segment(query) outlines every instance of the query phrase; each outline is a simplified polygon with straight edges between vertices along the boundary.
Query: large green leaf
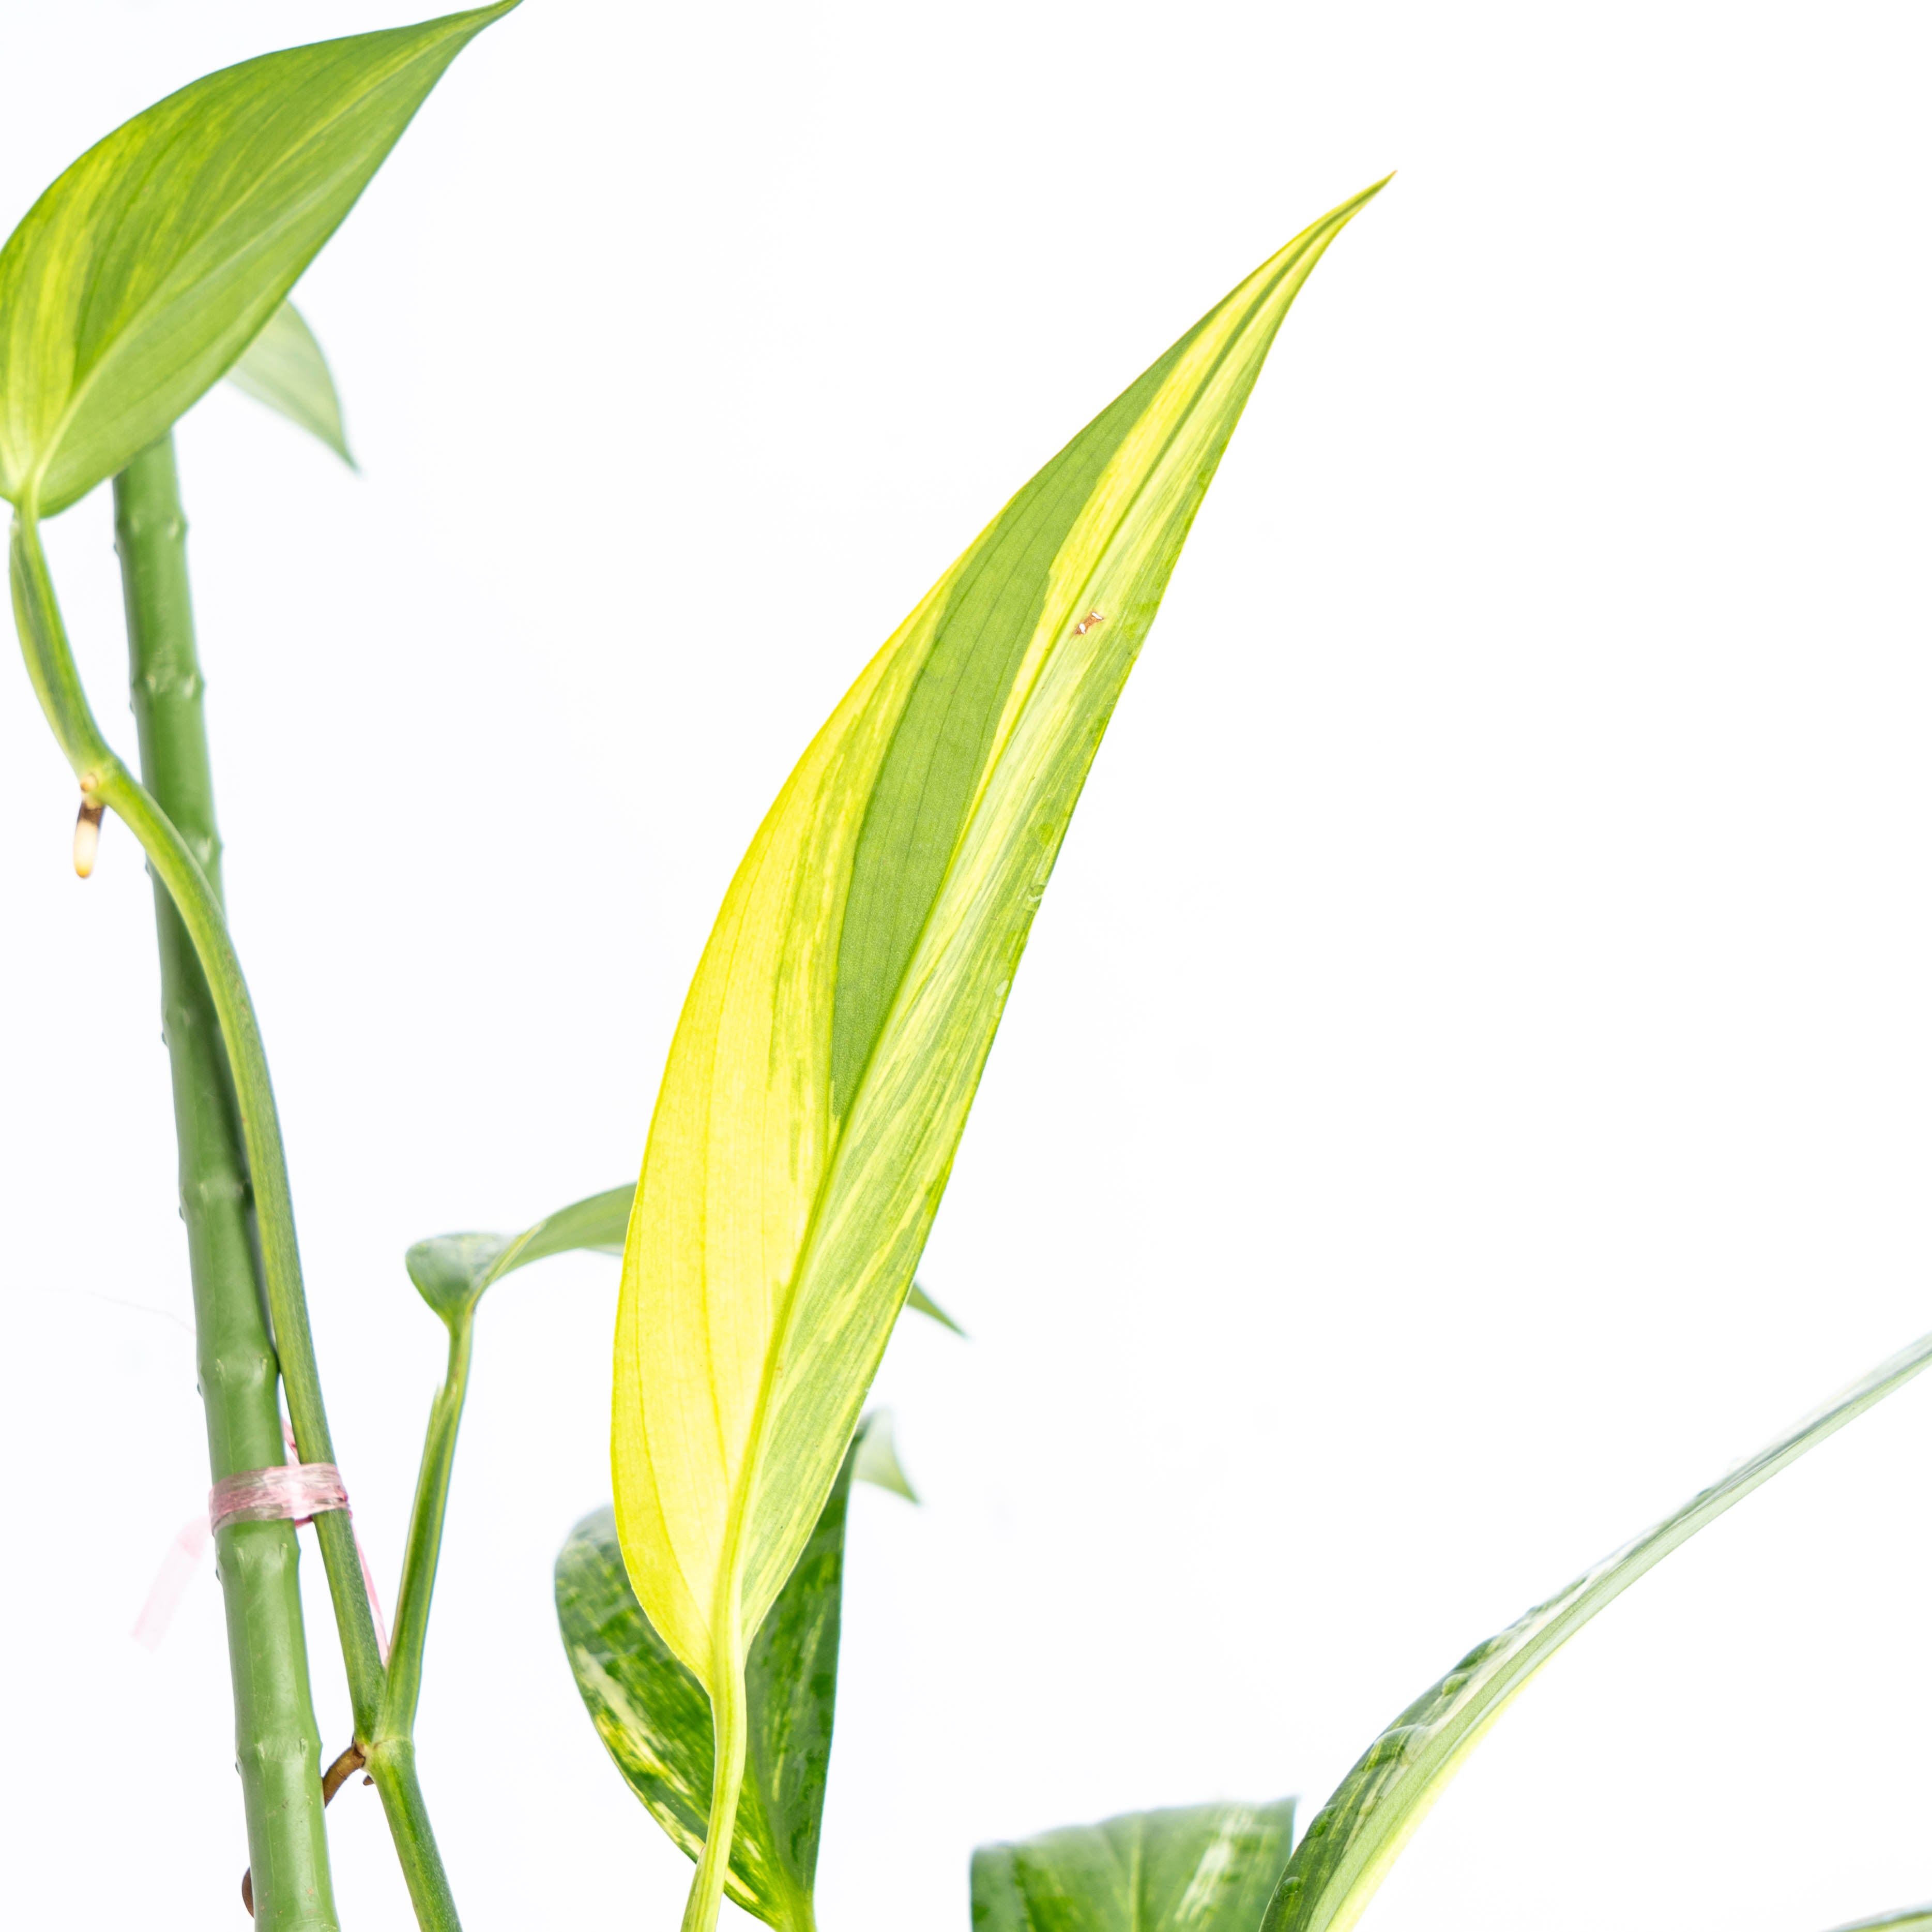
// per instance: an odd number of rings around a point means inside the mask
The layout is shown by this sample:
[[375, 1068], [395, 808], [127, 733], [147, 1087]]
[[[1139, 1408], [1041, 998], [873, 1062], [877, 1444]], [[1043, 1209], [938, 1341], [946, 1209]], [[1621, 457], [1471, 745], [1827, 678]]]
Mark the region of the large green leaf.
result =
[[[813, 1923], [812, 1891], [836, 1698], [844, 1548], [849, 1489], [877, 1421], [869, 1418], [851, 1448], [800, 1562], [761, 1625], [747, 1660], [750, 1736], [747, 1784], [736, 1815], [728, 1890], [737, 1904], [784, 1932], [808, 1932]], [[706, 1694], [644, 1617], [626, 1574], [612, 1511], [607, 1508], [586, 1516], [574, 1527], [556, 1562], [556, 1596], [560, 1627], [575, 1679], [593, 1723], [621, 1773], [672, 1839], [695, 1859], [704, 1841], [713, 1775], [713, 1724]]]
[[[632, 1582], [654, 1624], [718, 1702], [724, 1817], [742, 1726], [742, 1654], [816, 1521], [925, 1243], [1032, 920], [1097, 746], [1219, 460], [1288, 307], [1328, 244], [1374, 189], [1305, 230], [1214, 308], [1021, 490], [874, 658], [796, 766], [733, 880], [688, 994], [661, 1088], [627, 1245], [616, 1347], [614, 1472], [616, 1518]], [[701, 1873], [688, 1924], [704, 1929], [715, 1918], [716, 1869]]]
[[1263, 1920], [1263, 1932], [1342, 1932], [1355, 1924], [1390, 1868], [1441, 1792], [1513, 1698], [1566, 1642], [1640, 1576], [1762, 1484], [1932, 1364], [1932, 1334], [1892, 1358], [1689, 1502], [1461, 1660], [1452, 1671], [1401, 1714], [1345, 1777], [1296, 1850]]
[[0, 252], [0, 493], [32, 515], [51, 515], [122, 468], [232, 366], [346, 214], [437, 80], [468, 40], [518, 2], [501, 3], [418, 25], [284, 50], [206, 76], [147, 110], [88, 151], [42, 195]]
[[976, 1850], [971, 1862], [971, 1909], [974, 1932], [1253, 1932], [1290, 1852], [1295, 1804], [1292, 1798], [1257, 1806], [1225, 1802], [1128, 1814], [1094, 1826], [1057, 1830], [1024, 1841], [989, 1844]]
[[353, 470], [357, 466], [347, 446], [339, 399], [326, 360], [310, 328], [290, 301], [282, 303], [228, 373], [228, 380], [243, 392], [271, 407], [324, 442]]

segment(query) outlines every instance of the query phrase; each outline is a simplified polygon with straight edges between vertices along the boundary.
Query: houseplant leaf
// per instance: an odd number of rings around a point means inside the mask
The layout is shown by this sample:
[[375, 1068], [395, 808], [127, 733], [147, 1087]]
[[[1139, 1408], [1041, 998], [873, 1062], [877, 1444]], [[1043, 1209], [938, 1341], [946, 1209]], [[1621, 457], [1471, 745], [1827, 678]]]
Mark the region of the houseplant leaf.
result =
[[[472, 1232], [442, 1235], [416, 1243], [406, 1253], [406, 1266], [412, 1282], [430, 1305], [446, 1322], [466, 1309], [472, 1310], [484, 1291], [505, 1275], [550, 1256], [574, 1250], [621, 1256], [634, 1194], [634, 1186], [626, 1184], [572, 1203], [516, 1235]], [[928, 1298], [916, 1291], [907, 1304], [963, 1336], [964, 1331]]]
[[1292, 1798], [1258, 1806], [1226, 1802], [1126, 1814], [1094, 1826], [1059, 1829], [1022, 1842], [994, 1844], [976, 1849], [970, 1863], [973, 1932], [1252, 1932], [1290, 1852], [1296, 1801]]
[[1344, 1778], [1297, 1847], [1263, 1921], [1263, 1932], [1343, 1932], [1354, 1924], [1431, 1804], [1513, 1698], [1558, 1648], [1636, 1579], [1754, 1490], [1932, 1364], [1932, 1334], [1896, 1354], [1664, 1520], [1474, 1650], [1395, 1720]]
[[346, 442], [339, 398], [327, 362], [311, 330], [291, 302], [284, 301], [227, 373], [230, 382], [317, 437], [353, 470], [357, 467]]
[[620, 1252], [634, 1191], [628, 1185], [594, 1195], [558, 1210], [516, 1235], [481, 1233], [446, 1234], [416, 1243], [406, 1252], [406, 1268], [418, 1292], [447, 1324], [470, 1315], [487, 1288], [504, 1276], [539, 1259], [577, 1248], [615, 1255]]
[[518, 2], [500, 4], [419, 24], [272, 52], [204, 77], [148, 109], [88, 150], [45, 191], [0, 251], [0, 493], [32, 517], [52, 515], [126, 465], [236, 362], [353, 204], [436, 80], [468, 40]]
[[860, 1432], [856, 1446], [856, 1477], [917, 1504], [920, 1499], [904, 1473], [897, 1455], [890, 1411], [874, 1411]]
[[915, 1280], [908, 1292], [906, 1306], [924, 1314], [963, 1339], [967, 1339], [966, 1330], [934, 1300], [920, 1284]]
[[[1328, 244], [1376, 190], [1368, 190], [1298, 236], [1186, 334], [1018, 492], [874, 658], [791, 773], [733, 881], [690, 989], [660, 1090], [626, 1249], [616, 1346], [613, 1456], [616, 1517], [629, 1574], [652, 1622], [712, 1696], [722, 1744], [713, 1811], [727, 1845], [743, 1738], [742, 1654], [818, 1519], [926, 1239], [1029, 928], [1095, 750], [1214, 471], [1288, 306]], [[694, 1884], [686, 1926], [704, 1932], [715, 1921], [722, 1864], [707, 1858]]]
[[[783, 1932], [808, 1932], [813, 1924], [812, 1888], [834, 1713], [845, 1532], [850, 1486], [877, 1418], [868, 1418], [848, 1455], [802, 1558], [760, 1629], [747, 1660], [750, 1739], [745, 1793], [737, 1810], [728, 1891], [735, 1902]], [[713, 1774], [712, 1714], [704, 1688], [665, 1645], [641, 1611], [626, 1574], [611, 1509], [587, 1515], [573, 1530], [556, 1562], [556, 1593], [560, 1624], [574, 1677], [592, 1721], [621, 1774], [674, 1840], [695, 1860], [703, 1848]]]

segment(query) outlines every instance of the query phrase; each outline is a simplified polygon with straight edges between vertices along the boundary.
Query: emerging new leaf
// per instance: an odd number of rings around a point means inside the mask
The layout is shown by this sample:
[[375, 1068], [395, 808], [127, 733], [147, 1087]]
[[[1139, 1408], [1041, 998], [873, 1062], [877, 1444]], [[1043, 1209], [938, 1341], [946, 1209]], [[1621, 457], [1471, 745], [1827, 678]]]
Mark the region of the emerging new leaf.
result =
[[434, 21], [277, 52], [207, 76], [152, 106], [94, 146], [47, 188], [0, 252], [0, 493], [32, 518], [54, 514], [125, 465], [236, 362], [358, 196], [439, 77], [469, 40], [518, 2], [499, 4]]
[[1932, 1334], [1896, 1354], [1685, 1505], [1465, 1657], [1448, 1676], [1402, 1713], [1349, 1772], [1303, 1838], [1266, 1912], [1262, 1932], [1344, 1932], [1354, 1924], [1433, 1802], [1514, 1696], [1568, 1640], [1643, 1574], [1762, 1484], [1932, 1364]]
[[406, 1253], [406, 1268], [419, 1292], [446, 1324], [453, 1326], [469, 1317], [488, 1287], [508, 1274], [550, 1256], [578, 1249], [615, 1255], [620, 1251], [634, 1191], [626, 1185], [584, 1199], [550, 1214], [516, 1236], [476, 1233], [448, 1234], [416, 1243]]
[[[742, 1657], [821, 1509], [926, 1240], [1028, 931], [1097, 746], [1214, 472], [1288, 307], [1329, 243], [1374, 189], [1305, 230], [1204, 317], [1022, 489], [878, 654], [808, 749], [761, 826], [730, 887], [689, 992], [660, 1090], [627, 1244], [616, 1340], [613, 1454], [616, 1522], [629, 1574], [652, 1622], [714, 1697], [721, 1740], [718, 1818], [728, 1822], [742, 1726]], [[686, 1924], [700, 1932], [714, 1922], [716, 1873], [701, 1871]]]
[[292, 302], [284, 302], [228, 374], [228, 380], [243, 392], [271, 407], [327, 445], [352, 470], [357, 467], [346, 443], [338, 395], [319, 343]]
[[[782, 1932], [809, 1932], [813, 1923], [812, 1889], [834, 1714], [848, 1491], [878, 1422], [868, 1417], [848, 1456], [803, 1555], [753, 1642], [748, 1664], [749, 1746], [746, 1785], [736, 1820], [728, 1890], [736, 1903]], [[673, 1840], [695, 1860], [704, 1841], [713, 1777], [712, 1716], [704, 1688], [664, 1645], [641, 1611], [626, 1574], [611, 1510], [606, 1508], [578, 1523], [556, 1562], [555, 1588], [560, 1625], [575, 1679], [594, 1724], [622, 1774]]]
[[1253, 1806], [1227, 1802], [1128, 1814], [1094, 1826], [1059, 1829], [1019, 1843], [991, 1844], [976, 1850], [970, 1864], [973, 1932], [1252, 1932], [1291, 1851], [1295, 1800]]

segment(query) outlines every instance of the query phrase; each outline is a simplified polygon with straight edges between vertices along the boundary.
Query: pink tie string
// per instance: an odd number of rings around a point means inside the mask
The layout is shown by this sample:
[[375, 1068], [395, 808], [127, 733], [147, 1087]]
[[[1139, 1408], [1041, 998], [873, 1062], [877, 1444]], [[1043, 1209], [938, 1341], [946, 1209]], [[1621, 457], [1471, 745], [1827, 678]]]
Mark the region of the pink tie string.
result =
[[[291, 1462], [280, 1466], [239, 1472], [218, 1480], [209, 1492], [206, 1516], [185, 1524], [171, 1545], [131, 1634], [150, 1651], [158, 1648], [200, 1561], [208, 1538], [232, 1524], [287, 1520], [300, 1528], [321, 1514], [338, 1510], [353, 1517], [339, 1472], [333, 1464]], [[371, 1610], [380, 1658], [387, 1665], [389, 1640], [369, 1560], [358, 1536], [354, 1542]], [[290, 1458], [297, 1454], [291, 1432], [284, 1430]]]
[[316, 1514], [333, 1510], [348, 1511], [348, 1499], [337, 1468], [332, 1464], [293, 1462], [278, 1467], [241, 1472], [218, 1480], [208, 1494], [208, 1520], [211, 1533], [217, 1534], [230, 1524], [289, 1520], [300, 1526], [312, 1521]]

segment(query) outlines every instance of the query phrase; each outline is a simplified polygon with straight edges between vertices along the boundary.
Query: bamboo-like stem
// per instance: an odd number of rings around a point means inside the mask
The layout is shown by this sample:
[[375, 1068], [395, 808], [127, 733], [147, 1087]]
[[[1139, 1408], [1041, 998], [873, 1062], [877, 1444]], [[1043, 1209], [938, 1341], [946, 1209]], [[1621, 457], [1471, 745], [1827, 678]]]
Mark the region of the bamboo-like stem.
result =
[[[180, 915], [210, 990], [232, 1078], [250, 1176], [272, 1333], [297, 1450], [305, 1462], [334, 1462], [304, 1294], [284, 1148], [260, 1028], [219, 902], [182, 834], [105, 742], [94, 719], [72, 659], [39, 534], [36, 506], [28, 500], [19, 505], [12, 531], [10, 577], [15, 613], [31, 678], [58, 742], [79, 778], [83, 798], [110, 808], [132, 830]], [[341, 1512], [316, 1518], [346, 1672], [358, 1738], [369, 1735], [380, 1706], [384, 1675], [350, 1523]]]
[[[80, 780], [83, 801], [111, 808], [133, 831], [178, 916], [205, 980], [225, 1050], [254, 1198], [258, 1249], [277, 1358], [298, 1451], [305, 1462], [334, 1462], [303, 1290], [286, 1162], [262, 1040], [219, 901], [194, 851], [170, 818], [108, 746], [94, 718], [71, 656], [38, 527], [38, 505], [29, 497], [17, 505], [10, 543], [10, 583], [14, 610], [31, 681], [57, 740]], [[357, 1743], [373, 1744], [386, 1678], [351, 1525], [343, 1512], [326, 1512], [316, 1519], [348, 1682]], [[410, 1746], [383, 1749], [370, 1762], [424, 1932], [460, 1932], [457, 1917], [435, 1851]]]
[[[179, 1159], [181, 1213], [188, 1232], [199, 1369], [213, 1480], [281, 1462], [283, 1448], [277, 1360], [268, 1334], [235, 1093], [208, 984], [173, 902], [157, 879], [155, 906], [166, 1042], [170, 1052]], [[258, 1924], [275, 1932], [336, 1927], [319, 1774], [320, 1740], [311, 1696], [292, 1523], [231, 1525], [216, 1538], [227, 1622], [237, 1742]], [[220, 857], [172, 442], [165, 438], [137, 457], [113, 485], [127, 616], [133, 703], [147, 783], [181, 829], [218, 905]]]

